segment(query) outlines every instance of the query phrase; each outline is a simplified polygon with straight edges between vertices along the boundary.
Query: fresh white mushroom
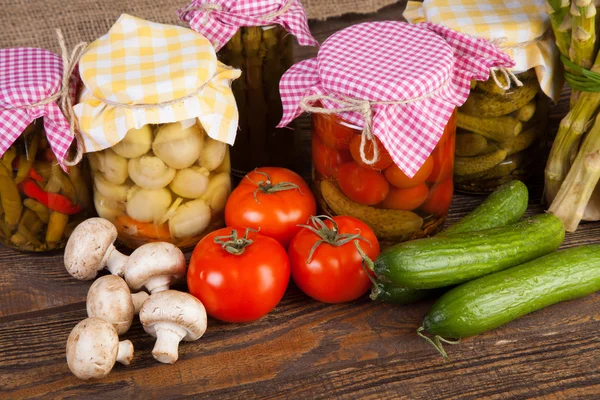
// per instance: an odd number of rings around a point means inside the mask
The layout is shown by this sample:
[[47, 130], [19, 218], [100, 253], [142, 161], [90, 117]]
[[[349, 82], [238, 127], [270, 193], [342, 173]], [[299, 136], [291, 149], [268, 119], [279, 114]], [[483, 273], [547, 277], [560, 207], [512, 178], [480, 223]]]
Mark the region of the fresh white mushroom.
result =
[[119, 342], [118, 334], [113, 325], [99, 318], [87, 318], [76, 325], [69, 335], [66, 347], [66, 357], [69, 368], [76, 377], [83, 380], [104, 378], [112, 369], [116, 361], [125, 365], [129, 365], [133, 358], [133, 344], [128, 340]]
[[102, 175], [98, 174], [94, 176], [94, 189], [105, 198], [111, 200], [115, 202], [125, 202], [127, 198], [128, 191], [130, 187], [129, 185], [119, 184], [121, 185], [114, 184], [104, 179]]
[[145, 125], [138, 129], [130, 129], [122, 140], [111, 148], [119, 155], [126, 158], [137, 158], [147, 153], [151, 149], [152, 143], [152, 131], [149, 125]]
[[210, 207], [213, 214], [221, 213], [225, 208], [226, 203], [232, 188], [231, 179], [229, 172], [222, 172], [211, 177], [208, 187], [205, 193], [202, 197]]
[[129, 174], [134, 183], [143, 188], [148, 189], [159, 189], [167, 186], [173, 179], [176, 173], [175, 169], [169, 167], [159, 158], [154, 156], [146, 155], [138, 158], [130, 159], [128, 165]]
[[112, 200], [109, 200], [96, 191], [94, 193], [94, 205], [98, 216], [104, 219], [108, 220], [112, 222], [116, 220], [116, 218], [125, 213], [125, 207], [124, 203], [118, 203]]
[[212, 172], [216, 174], [224, 172], [230, 173], [231, 169], [230, 151], [228, 145], [227, 147], [224, 158], [221, 164], [213, 171]]
[[182, 238], [192, 237], [201, 233], [208, 227], [211, 219], [211, 209], [204, 199], [197, 199], [185, 203], [178, 207], [171, 218], [169, 220], [169, 229], [171, 237]]
[[117, 231], [114, 225], [105, 219], [99, 218], [90, 218], [79, 224], [73, 231], [65, 247], [64, 258], [65, 267], [69, 274], [80, 280], [90, 280], [95, 278], [100, 270], [106, 267], [112, 274], [122, 276], [129, 258], [116, 250], [113, 244], [117, 237]]
[[213, 139], [209, 137], [205, 137], [204, 144], [199, 162], [200, 165], [210, 171], [212, 171], [219, 167], [223, 161], [227, 152], [227, 144], [223, 142]]
[[202, 303], [192, 295], [172, 290], [167, 290], [153, 295], [145, 302], [140, 313], [140, 320], [146, 332], [157, 339], [152, 352], [154, 358], [163, 363], [175, 363], [178, 358], [178, 348], [180, 341], [194, 341], [198, 339], [205, 333], [207, 326], [207, 317], [205, 309]]
[[169, 289], [169, 287], [172, 283], [184, 278], [186, 273], [186, 263], [184, 255], [180, 249], [172, 244], [164, 242], [153, 242], [142, 245], [131, 254], [124, 275], [125, 280], [132, 290], [140, 290], [144, 287], [152, 294]]
[[209, 181], [210, 172], [206, 168], [200, 167], [191, 167], [177, 171], [175, 177], [171, 182], [169, 187], [173, 192], [179, 196], [192, 199], [201, 197], [207, 189]]
[[108, 182], [117, 185], [123, 184], [128, 179], [128, 172], [127, 159], [120, 156], [110, 149], [106, 149], [98, 152], [89, 153], [90, 164], [93, 171], [100, 171]]
[[146, 189], [140, 188], [130, 192], [126, 207], [127, 214], [132, 218], [141, 222], [156, 222], [160, 220], [163, 215], [167, 212], [172, 200], [170, 191], [166, 188], [156, 189]]
[[169, 167], [177, 169], [183, 169], [191, 166], [200, 157], [202, 150], [204, 137], [201, 128], [196, 124], [183, 129], [181, 123], [177, 122], [163, 125], [158, 129], [152, 148], [154, 154], [164, 161]]
[[113, 275], [107, 275], [99, 278], [93, 283], [88, 291], [86, 305], [88, 317], [95, 317], [100, 318], [112, 324], [120, 335], [126, 333], [129, 329], [133, 321], [134, 315], [138, 314], [143, 302], [150, 296], [145, 292], [140, 292], [132, 294], [126, 282], [120, 277]]

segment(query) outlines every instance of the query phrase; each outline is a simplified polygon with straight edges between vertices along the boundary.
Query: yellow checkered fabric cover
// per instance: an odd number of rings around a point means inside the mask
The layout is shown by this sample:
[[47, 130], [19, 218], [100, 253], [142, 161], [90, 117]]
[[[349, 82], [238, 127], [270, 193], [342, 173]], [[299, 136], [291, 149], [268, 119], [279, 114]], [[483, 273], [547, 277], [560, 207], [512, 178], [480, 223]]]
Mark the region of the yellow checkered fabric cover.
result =
[[91, 44], [80, 60], [79, 69], [85, 87], [80, 97], [80, 102], [74, 107], [84, 141], [86, 152], [98, 151], [112, 146], [123, 139], [128, 130], [146, 125], [182, 121], [197, 118], [210, 137], [230, 144], [234, 143], [238, 122], [238, 112], [230, 85], [231, 80], [239, 77], [241, 72], [217, 61], [215, 50], [205, 37], [190, 29], [176, 26], [155, 23], [123, 14], [108, 33]]
[[423, 2], [409, 1], [403, 16], [410, 22], [415, 23], [427, 21], [443, 25], [460, 32], [494, 41], [517, 63], [513, 72], [518, 73], [535, 67], [537, 76], [543, 91], [554, 101], [558, 100], [563, 83], [563, 72], [559, 57], [559, 53], [554, 44], [549, 18], [545, 10], [545, 0], [424, 0]]

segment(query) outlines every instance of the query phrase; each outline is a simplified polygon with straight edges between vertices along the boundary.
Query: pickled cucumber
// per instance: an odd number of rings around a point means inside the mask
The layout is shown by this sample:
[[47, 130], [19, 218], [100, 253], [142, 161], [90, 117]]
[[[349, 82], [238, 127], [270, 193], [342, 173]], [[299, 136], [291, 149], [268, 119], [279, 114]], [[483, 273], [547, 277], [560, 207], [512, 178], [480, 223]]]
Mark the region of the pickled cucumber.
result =
[[457, 156], [464, 156], [469, 157], [487, 153], [496, 149], [495, 144], [490, 144], [486, 138], [478, 134], [465, 131], [461, 131], [456, 135], [455, 144], [455, 152]]
[[517, 136], [507, 143], [504, 148], [508, 151], [508, 155], [514, 154], [526, 149], [534, 143], [540, 132], [540, 129], [537, 127], [532, 127], [522, 132]]
[[490, 153], [473, 157], [456, 157], [455, 162], [455, 174], [460, 175], [470, 175], [480, 173], [490, 169], [502, 162], [506, 157], [509, 152], [505, 149], [500, 149]]
[[400, 240], [405, 240], [411, 237], [413, 233], [421, 229], [424, 220], [416, 214], [409, 211], [379, 209], [369, 206], [362, 205], [354, 202], [347, 198], [343, 194], [332, 182], [326, 181], [322, 181], [320, 187], [323, 198], [327, 204], [335, 214], [352, 216], [361, 220], [371, 227], [377, 236], [381, 238]]
[[481, 135], [489, 139], [502, 143], [509, 141], [513, 137], [517, 136], [522, 131], [523, 127], [522, 122], [515, 118], [510, 116], [505, 116], [493, 118], [481, 118], [458, 112], [457, 115], [457, 125], [458, 127]]
[[497, 117], [509, 114], [519, 109], [524, 106], [532, 100], [538, 92], [539, 88], [537, 81], [533, 80], [523, 82], [523, 86], [512, 89], [504, 95], [496, 95], [488, 93], [475, 91], [470, 94], [466, 102], [460, 107], [460, 111], [470, 115], [490, 118]]
[[537, 101], [533, 100], [528, 103], [516, 111], [515, 110], [514, 116], [519, 120], [523, 122], [526, 122], [530, 120], [534, 116], [536, 109], [536, 102]]
[[[486, 81], [479, 81], [477, 84], [477, 88], [485, 92], [492, 94], [501, 95], [505, 95], [506, 91], [498, 86], [491, 77]], [[498, 81], [503, 85], [507, 85], [508, 83], [504, 75], [498, 74], [497, 77]]]

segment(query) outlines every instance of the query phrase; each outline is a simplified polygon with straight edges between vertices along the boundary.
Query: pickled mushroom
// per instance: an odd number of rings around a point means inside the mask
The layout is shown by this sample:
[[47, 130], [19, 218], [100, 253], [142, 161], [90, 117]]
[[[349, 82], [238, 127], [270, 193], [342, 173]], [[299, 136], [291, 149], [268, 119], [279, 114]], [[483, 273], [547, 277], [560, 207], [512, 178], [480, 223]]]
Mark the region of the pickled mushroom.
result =
[[120, 156], [110, 149], [107, 149], [102, 151], [90, 153], [88, 155], [90, 162], [93, 171], [99, 171], [103, 173], [106, 180], [111, 183], [118, 185], [122, 184], [127, 180], [128, 174], [128, 170], [127, 159]]
[[193, 199], [198, 198], [204, 194], [208, 187], [210, 173], [205, 167], [191, 167], [177, 171], [175, 177], [170, 184], [170, 189], [179, 196]]
[[123, 202], [127, 200], [127, 196], [129, 188], [129, 185], [118, 185], [111, 183], [106, 180], [100, 175], [96, 175], [94, 178], [94, 190], [105, 198], [111, 200], [115, 202]]
[[229, 195], [231, 192], [231, 180], [229, 172], [223, 172], [213, 176], [210, 180], [208, 187], [205, 193], [202, 197], [209, 205], [213, 213], [220, 213], [225, 209], [225, 205]]
[[127, 214], [132, 218], [141, 222], [158, 222], [166, 212], [171, 204], [171, 194], [169, 190], [165, 188], [157, 189], [148, 189], [140, 188], [132, 192], [126, 206]]
[[125, 213], [125, 207], [124, 203], [114, 201], [106, 198], [102, 195], [100, 193], [96, 192], [94, 196], [94, 205], [97, 213], [100, 217], [108, 220], [112, 222], [119, 216]]
[[169, 220], [169, 229], [172, 237], [179, 238], [191, 237], [202, 233], [209, 225], [211, 218], [211, 209], [207, 203], [201, 199], [199, 199], [190, 201], [179, 206], [174, 214]]
[[210, 171], [214, 170], [220, 166], [224, 160], [227, 152], [227, 144], [218, 140], [207, 137], [205, 140], [201, 156], [199, 160], [199, 165], [205, 168]]
[[126, 158], [137, 158], [147, 153], [151, 149], [152, 143], [152, 131], [149, 125], [145, 125], [138, 129], [130, 129], [122, 140], [112, 147], [115, 153]]
[[147, 155], [139, 158], [131, 159], [129, 160], [128, 167], [129, 174], [134, 183], [143, 188], [148, 189], [159, 189], [167, 186], [172, 181], [175, 176], [176, 171], [174, 169], [167, 166], [164, 161], [157, 157]]
[[183, 129], [181, 123], [177, 122], [163, 125], [158, 129], [152, 148], [154, 154], [165, 162], [169, 167], [177, 169], [183, 169], [189, 167], [197, 161], [202, 153], [203, 141], [203, 132], [199, 126], [195, 124], [190, 127]]

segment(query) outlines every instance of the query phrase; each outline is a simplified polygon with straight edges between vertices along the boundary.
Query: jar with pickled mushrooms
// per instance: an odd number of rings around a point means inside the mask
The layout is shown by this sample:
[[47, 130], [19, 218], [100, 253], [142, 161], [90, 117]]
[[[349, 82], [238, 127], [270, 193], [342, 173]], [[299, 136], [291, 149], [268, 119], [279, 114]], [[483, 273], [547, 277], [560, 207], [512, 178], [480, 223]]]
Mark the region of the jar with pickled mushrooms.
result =
[[[69, 66], [63, 67], [61, 57], [44, 49], [26, 48], [10, 49], [0, 49], [0, 136], [2, 140], [0, 144], [0, 242], [18, 250], [36, 252], [50, 251], [63, 248], [76, 225], [93, 214], [93, 208], [88, 166], [85, 160], [74, 166], [75, 147], [73, 131], [69, 122], [59, 106], [65, 96], [71, 96], [71, 92], [62, 89], [63, 73], [69, 73]], [[74, 82], [67, 75], [64, 82]]]
[[[303, 61], [293, 66], [283, 77], [280, 85], [284, 107], [282, 127], [304, 111], [312, 113], [312, 151], [314, 192], [325, 214], [354, 216], [369, 225], [384, 245], [435, 234], [442, 228], [450, 206], [453, 192], [453, 166], [456, 123], [456, 108], [466, 100], [471, 79], [486, 76], [491, 66], [511, 66], [511, 60], [490, 43], [481, 44], [474, 39], [437, 25], [416, 26], [400, 22], [374, 22], [352, 26], [334, 34], [323, 43], [316, 58]], [[418, 83], [412, 72], [419, 69]], [[344, 71], [354, 71], [351, 77]]]
[[[231, 189], [229, 146], [235, 138], [237, 123], [237, 108], [229, 85], [241, 72], [217, 61], [214, 49], [206, 38], [190, 29], [153, 23], [123, 14], [108, 33], [90, 45], [80, 60], [80, 70], [85, 88], [75, 108], [92, 171], [95, 207], [98, 215], [113, 222], [118, 229], [120, 242], [133, 248], [152, 241], [167, 241], [183, 248], [192, 247], [206, 234], [224, 225], [223, 211]], [[128, 47], [128, 54], [153, 53], [153, 69], [119, 56], [120, 46], [113, 40], [113, 35], [124, 35], [141, 47]], [[121, 74], [112, 72], [120, 68], [127, 73], [141, 74], [140, 81], [127, 80], [120, 86]], [[98, 58], [107, 66], [104, 76], [99, 77], [97, 67]], [[182, 46], [163, 47], [158, 44], [167, 39]], [[168, 66], [170, 74], [160, 73]], [[195, 88], [188, 85], [191, 80], [196, 82]], [[133, 25], [138, 26], [137, 30], [127, 29]], [[185, 48], [195, 48], [193, 53]], [[145, 32], [152, 32], [149, 39]]]
[[[417, 23], [426, 21], [442, 24], [454, 30], [497, 43], [502, 50], [514, 60], [515, 65], [508, 69], [493, 70], [485, 79], [472, 82], [469, 98], [458, 110], [455, 167], [454, 172], [456, 189], [464, 192], [483, 193], [492, 191], [507, 181], [518, 179], [524, 181], [534, 174], [542, 171], [547, 153], [547, 143], [550, 139], [547, 127], [548, 114], [551, 99], [557, 102], [562, 85], [562, 81], [559, 54], [550, 31], [551, 25], [545, 7], [545, 2], [520, 2], [509, 8], [502, 1], [488, 0], [478, 3], [476, 9], [466, 1], [433, 0], [425, 3], [409, 1], [404, 16], [408, 21]], [[484, 18], [480, 17], [482, 7], [486, 9]], [[470, 19], [471, 23], [465, 24], [464, 19]], [[514, 21], [520, 21], [517, 27]]]
[[293, 51], [292, 40], [295, 35], [300, 45], [317, 45], [308, 28], [304, 9], [298, 0], [263, 0], [257, 1], [193, 0], [188, 6], [179, 11], [180, 18], [194, 29], [211, 40], [218, 51], [217, 55], [221, 61], [243, 71], [242, 76], [231, 84], [238, 106], [240, 116], [238, 133], [231, 151], [232, 174], [239, 179], [257, 167], [274, 166], [298, 169], [295, 145], [299, 138], [288, 129], [276, 128], [282, 116], [282, 105], [278, 87], [282, 74], [293, 64]]

